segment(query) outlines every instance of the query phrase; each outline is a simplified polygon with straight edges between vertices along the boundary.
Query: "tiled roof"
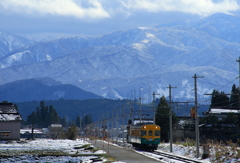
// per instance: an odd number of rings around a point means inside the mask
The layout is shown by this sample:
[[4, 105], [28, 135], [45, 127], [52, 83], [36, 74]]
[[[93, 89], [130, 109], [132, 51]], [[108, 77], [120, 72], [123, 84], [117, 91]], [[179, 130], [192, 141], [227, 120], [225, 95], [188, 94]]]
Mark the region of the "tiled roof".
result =
[[15, 107], [12, 103], [8, 103], [2, 102], [4, 103], [0, 103], [0, 121], [9, 121], [22, 120], [21, 116], [20, 115]]
[[17, 113], [17, 109], [15, 107], [12, 103], [0, 103], [0, 113]]
[[0, 121], [11, 121], [22, 120], [22, 119], [20, 115], [21, 114], [0, 114]]

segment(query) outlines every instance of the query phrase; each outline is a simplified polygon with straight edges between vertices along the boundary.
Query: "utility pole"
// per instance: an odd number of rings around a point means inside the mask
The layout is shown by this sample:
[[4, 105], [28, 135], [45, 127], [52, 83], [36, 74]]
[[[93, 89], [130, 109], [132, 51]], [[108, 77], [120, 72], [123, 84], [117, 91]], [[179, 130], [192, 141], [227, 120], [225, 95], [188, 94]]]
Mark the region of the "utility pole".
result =
[[117, 138], [116, 141], [118, 144], [118, 140], [119, 128], [118, 122], [119, 120], [118, 121], [119, 116], [119, 112], [117, 107], [116, 109], [117, 114], [116, 119], [116, 125], [117, 129], [116, 127], [117, 131], [117, 136], [116, 134]]
[[110, 129], [109, 124], [109, 119], [110, 121], [109, 115], [109, 111], [107, 111], [106, 124], [106, 129], [107, 133], [106, 131], [108, 141], [109, 139], [109, 134], [110, 130], [108, 129]]
[[130, 120], [133, 122], [132, 116], [133, 112], [132, 102], [130, 102]]
[[113, 136], [114, 138], [114, 132], [113, 134], [114, 128], [114, 110], [112, 110], [112, 125], [111, 129], [112, 139], [112, 143], [114, 141]]
[[156, 111], [156, 104], [155, 106], [156, 102], [155, 96], [157, 95], [161, 95], [159, 94], [158, 94], [154, 92], [153, 92], [152, 96], [153, 94], [153, 107], [154, 111], [153, 118], [153, 123], [155, 126], [156, 122], [156, 117], [155, 119]]
[[140, 123], [142, 123], [142, 99], [145, 99], [140, 97], [139, 96], [140, 106]]
[[196, 157], [199, 158], [199, 126], [198, 113], [198, 109], [197, 94], [197, 78], [204, 78], [204, 76], [196, 76], [196, 75], [195, 73], [193, 77], [194, 79], [194, 85], [195, 89], [194, 87], [195, 93], [195, 105], [196, 113], [195, 122], [195, 126], [196, 142]]
[[171, 87], [171, 85], [168, 85], [170, 86], [166, 88], [169, 88], [169, 103], [170, 101], [169, 110], [169, 117], [170, 131], [170, 152], [172, 152], [172, 145], [173, 141], [172, 130], [172, 106], [171, 93], [171, 89], [174, 88], [178, 88], [176, 87]]
[[239, 62], [239, 77], [238, 75], [239, 79], [239, 88], [240, 86], [240, 56], [238, 60], [235, 61], [238, 62]]
[[80, 136], [82, 136], [82, 127], [81, 123], [82, 125], [81, 120], [81, 116], [79, 116], [79, 121], [80, 125], [79, 123], [80, 127], [79, 126], [80, 130]]
[[124, 105], [122, 105], [122, 139], [124, 145]]
[[[238, 88], [240, 89], [240, 56], [238, 61], [237, 59], [236, 62], [239, 62], [239, 77], [238, 75], [239, 80], [239, 84]], [[240, 108], [240, 95], [238, 95], [239, 97], [239, 110]]]

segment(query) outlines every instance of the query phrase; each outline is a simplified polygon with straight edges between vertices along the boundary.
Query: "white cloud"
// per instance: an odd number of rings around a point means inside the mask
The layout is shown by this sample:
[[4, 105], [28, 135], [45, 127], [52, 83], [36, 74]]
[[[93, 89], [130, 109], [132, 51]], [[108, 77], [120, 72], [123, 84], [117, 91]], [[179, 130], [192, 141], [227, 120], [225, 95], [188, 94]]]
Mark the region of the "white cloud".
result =
[[87, 7], [83, 7], [81, 3], [82, 1], [78, 2], [75, 0], [1, 0], [0, 3], [0, 7], [4, 9], [5, 11], [10, 12], [21, 13], [34, 14], [38, 13], [43, 14], [60, 15], [69, 16], [73, 16], [79, 18], [106, 18], [110, 17], [110, 16], [107, 11], [103, 8], [102, 4], [97, 0], [90, 0], [86, 1]]
[[220, 12], [227, 13], [231, 11], [235, 11], [240, 9], [240, 7], [236, 0], [220, 0], [217, 2], [212, 1], [214, 0], [122, 0], [122, 5], [129, 9], [138, 10], [145, 10], [151, 12], [175, 11], [194, 14], [205, 16], [215, 13]]

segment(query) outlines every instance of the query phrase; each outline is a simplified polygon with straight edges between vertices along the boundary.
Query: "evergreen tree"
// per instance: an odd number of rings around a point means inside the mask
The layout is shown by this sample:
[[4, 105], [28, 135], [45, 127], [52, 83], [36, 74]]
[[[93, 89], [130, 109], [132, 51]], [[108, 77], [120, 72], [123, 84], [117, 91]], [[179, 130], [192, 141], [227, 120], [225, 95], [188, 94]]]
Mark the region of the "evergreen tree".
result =
[[92, 115], [90, 114], [86, 115], [85, 115], [82, 121], [82, 126], [84, 129], [87, 125], [92, 123]]
[[214, 89], [212, 93], [212, 96], [210, 108], [228, 108], [230, 107], [230, 103], [229, 98], [223, 91], [219, 93], [219, 91]]
[[56, 111], [53, 107], [54, 106], [50, 105], [48, 117], [47, 119], [49, 119], [49, 124], [53, 124], [61, 122], [59, 120], [59, 119], [58, 115]]
[[239, 88], [237, 88], [235, 84], [233, 84], [231, 94], [232, 94], [230, 98], [230, 103], [232, 108], [234, 109], [238, 109], [239, 107], [239, 100], [240, 96], [239, 92], [240, 94]]
[[36, 110], [36, 121], [38, 122], [36, 122], [38, 126], [39, 127], [43, 125], [42, 123], [42, 119], [41, 112], [39, 107], [37, 107]]
[[[160, 99], [160, 101], [158, 105], [156, 114], [155, 116], [156, 124], [160, 126], [161, 128], [161, 139], [167, 141], [169, 140], [169, 133], [170, 129], [169, 118], [169, 109], [170, 109], [168, 105], [167, 101], [163, 95]], [[177, 122], [177, 118], [175, 114], [176, 113], [172, 113], [172, 116], [173, 124]]]
[[79, 127], [80, 128], [81, 127], [80, 124], [81, 117], [79, 116], [77, 116], [75, 122], [78, 128]]
[[33, 122], [39, 127], [47, 127], [52, 124], [61, 122], [60, 121], [60, 119], [56, 111], [52, 105], [49, 106], [51, 107], [45, 106], [43, 101], [40, 102], [40, 107], [36, 108], [36, 112], [33, 112], [29, 117], [28, 115], [27, 124], [32, 124]]
[[27, 117], [27, 124], [31, 125], [32, 126], [36, 125], [36, 114], [34, 111], [32, 114]]

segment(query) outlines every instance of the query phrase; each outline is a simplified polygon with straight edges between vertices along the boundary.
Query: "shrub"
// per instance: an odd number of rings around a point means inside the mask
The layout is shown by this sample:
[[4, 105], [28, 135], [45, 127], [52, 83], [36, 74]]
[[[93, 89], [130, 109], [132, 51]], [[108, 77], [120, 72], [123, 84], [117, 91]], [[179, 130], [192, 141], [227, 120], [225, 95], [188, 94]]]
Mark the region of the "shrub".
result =
[[78, 130], [76, 126], [77, 125], [72, 125], [74, 126], [71, 126], [68, 130], [66, 134], [66, 138], [72, 140], [76, 140], [76, 139], [78, 135]]

